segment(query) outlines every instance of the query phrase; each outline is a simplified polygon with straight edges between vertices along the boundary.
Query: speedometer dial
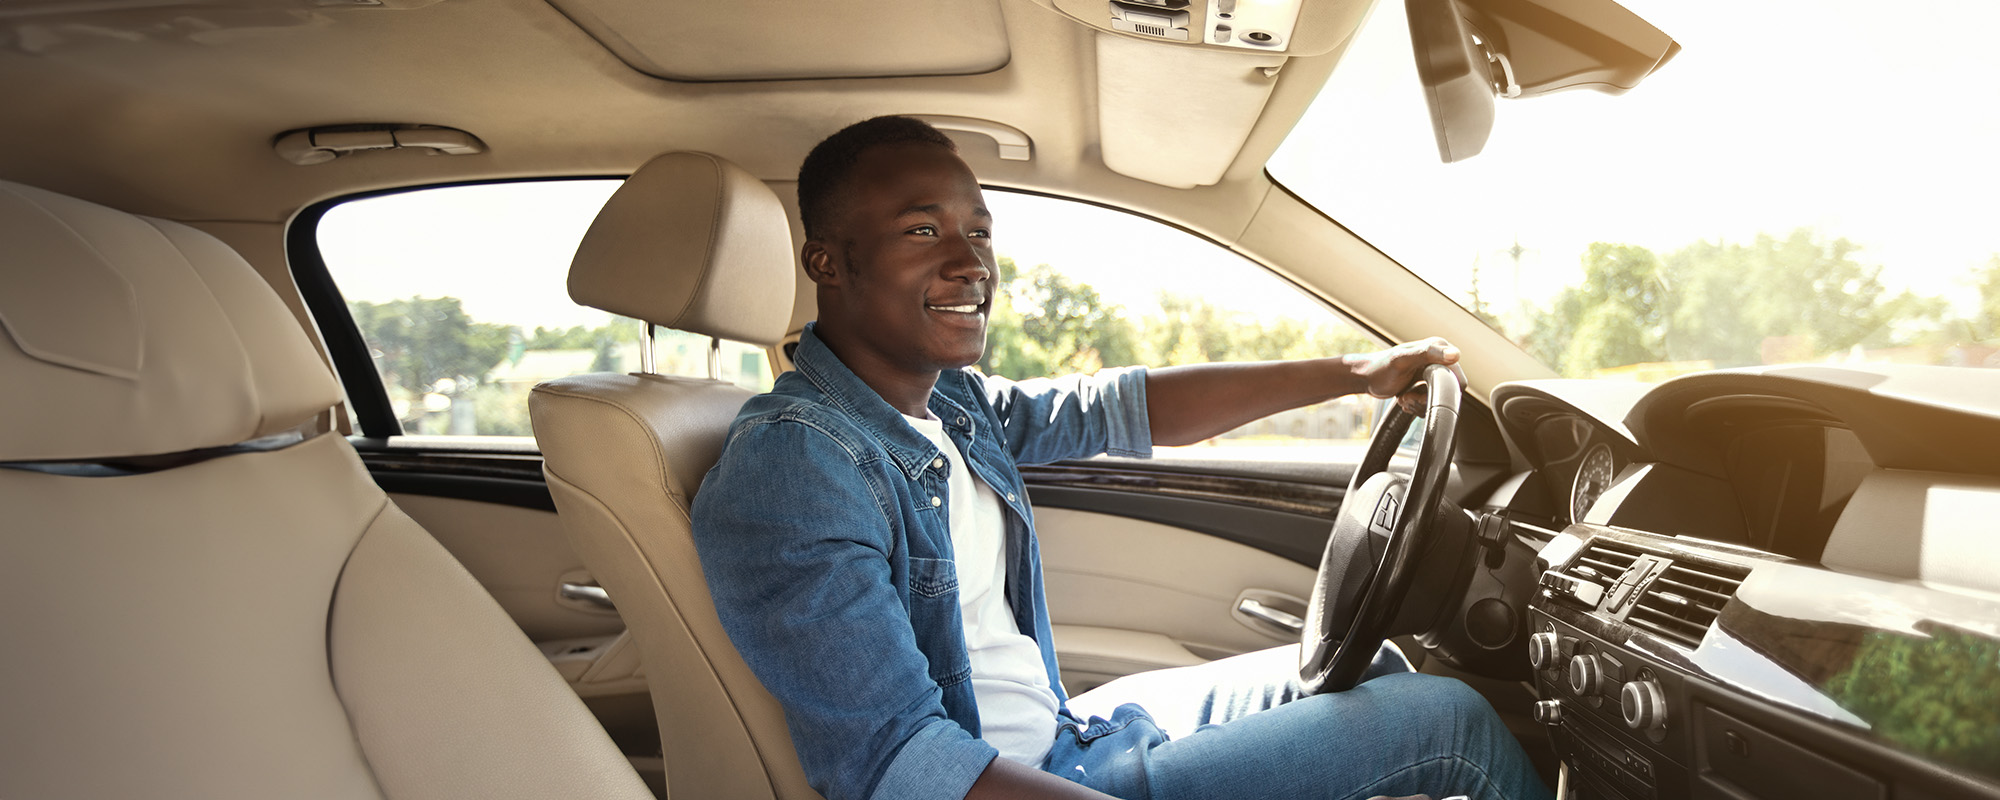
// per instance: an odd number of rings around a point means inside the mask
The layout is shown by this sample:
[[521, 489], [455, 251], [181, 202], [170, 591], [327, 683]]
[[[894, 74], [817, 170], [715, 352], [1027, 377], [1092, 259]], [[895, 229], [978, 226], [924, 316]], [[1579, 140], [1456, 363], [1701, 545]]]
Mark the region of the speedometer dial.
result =
[[1572, 488], [1572, 521], [1581, 521], [1586, 513], [1610, 485], [1614, 476], [1614, 466], [1611, 448], [1607, 444], [1599, 443], [1590, 449], [1582, 459]]

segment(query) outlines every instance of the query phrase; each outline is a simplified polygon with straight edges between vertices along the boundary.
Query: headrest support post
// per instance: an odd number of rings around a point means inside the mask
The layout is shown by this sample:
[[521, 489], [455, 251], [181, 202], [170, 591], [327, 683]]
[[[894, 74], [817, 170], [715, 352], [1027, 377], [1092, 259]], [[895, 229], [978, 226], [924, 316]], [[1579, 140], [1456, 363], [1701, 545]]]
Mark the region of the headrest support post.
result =
[[710, 380], [720, 380], [720, 338], [711, 336], [708, 354], [708, 372]]
[[643, 320], [638, 322], [641, 327], [640, 372], [648, 375], [657, 374], [655, 355], [655, 324]]

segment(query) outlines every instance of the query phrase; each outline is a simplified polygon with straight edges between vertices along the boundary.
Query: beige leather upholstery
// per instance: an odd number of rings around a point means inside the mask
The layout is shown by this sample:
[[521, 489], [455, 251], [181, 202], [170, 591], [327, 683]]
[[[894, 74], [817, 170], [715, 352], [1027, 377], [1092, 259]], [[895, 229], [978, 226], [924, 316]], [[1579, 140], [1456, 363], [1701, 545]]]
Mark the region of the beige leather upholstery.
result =
[[[630, 766], [554, 670], [462, 568], [379, 491], [346, 441], [333, 433], [126, 474], [91, 475], [87, 462], [222, 445], [297, 426], [334, 402], [333, 381], [276, 296], [234, 253], [204, 234], [10, 184], [0, 184], [0, 226], [10, 245], [0, 256], [7, 286], [8, 342], [0, 353], [0, 399], [9, 418], [0, 485], [8, 525], [0, 544], [0, 798], [650, 797]], [[87, 322], [104, 322], [123, 308], [136, 327], [107, 326], [103, 342], [68, 342], [105, 331], [59, 318], [66, 308]], [[15, 301], [14, 291], [33, 291], [37, 309]]]
[[791, 313], [788, 295], [794, 282], [792, 245], [784, 209], [774, 193], [754, 176], [718, 157], [703, 153], [679, 152], [657, 156], [635, 172], [604, 206], [579, 245], [568, 278], [569, 293], [575, 302], [670, 328], [767, 346], [784, 337]]
[[18, 184], [0, 181], [0, 242], [6, 242], [0, 282], [0, 375], [0, 412], [8, 422], [0, 460], [82, 459], [167, 453], [228, 445], [294, 428], [337, 402], [341, 394], [312, 346], [271, 289], [236, 254], [214, 238], [177, 223], [132, 215]]
[[[812, 798], [778, 705], [739, 657], [717, 619], [692, 539], [689, 509], [702, 478], [719, 457], [729, 423], [752, 393], [726, 382], [652, 375], [593, 374], [560, 379], [535, 387], [529, 406], [557, 511], [581, 559], [612, 596], [638, 643], [652, 687], [672, 797]], [[671, 153], [648, 164], [606, 206], [577, 255], [571, 276], [572, 294], [584, 302], [693, 332], [774, 344], [789, 322], [793, 259], [789, 246], [768, 247], [774, 241], [789, 242], [789, 226], [781, 214], [765, 214], [779, 203], [769, 189], [713, 156]], [[642, 205], [679, 215], [727, 220], [707, 245], [662, 241], [662, 231], [684, 229], [635, 210]], [[721, 193], [685, 176], [711, 170], [729, 176]], [[594, 303], [589, 298], [618, 300], [645, 296], [645, 307]], [[617, 260], [609, 266], [592, 260], [601, 256]], [[726, 293], [708, 285], [737, 287]], [[699, 202], [720, 204], [704, 211]]]

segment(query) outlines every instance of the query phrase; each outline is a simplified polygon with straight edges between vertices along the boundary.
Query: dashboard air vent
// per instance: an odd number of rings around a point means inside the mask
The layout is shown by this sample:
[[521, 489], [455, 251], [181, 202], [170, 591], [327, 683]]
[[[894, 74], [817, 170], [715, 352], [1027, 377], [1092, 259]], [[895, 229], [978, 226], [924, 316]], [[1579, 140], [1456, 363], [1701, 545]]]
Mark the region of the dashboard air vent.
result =
[[1564, 570], [1567, 574], [1598, 583], [1608, 589], [1617, 583], [1619, 579], [1633, 564], [1640, 555], [1639, 551], [1617, 542], [1599, 539], [1593, 541], [1577, 559]]
[[1691, 648], [1696, 647], [1750, 570], [1741, 567], [1700, 565], [1675, 561], [1645, 587], [1627, 618], [1629, 624]]

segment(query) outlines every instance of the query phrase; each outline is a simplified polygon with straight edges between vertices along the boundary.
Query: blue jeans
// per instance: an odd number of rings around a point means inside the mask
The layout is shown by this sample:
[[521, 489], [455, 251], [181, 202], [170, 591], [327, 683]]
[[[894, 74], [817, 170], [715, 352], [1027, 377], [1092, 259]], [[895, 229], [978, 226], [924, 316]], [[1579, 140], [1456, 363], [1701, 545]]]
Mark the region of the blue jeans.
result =
[[1495, 800], [1542, 800], [1550, 796], [1521, 749], [1483, 697], [1458, 680], [1412, 673], [1399, 652], [1385, 646], [1361, 685], [1342, 693], [1301, 696], [1296, 685], [1297, 647], [1256, 652], [1199, 666], [1145, 673], [1114, 681], [1071, 700], [1068, 707], [1090, 724], [1061, 731], [1044, 770], [1121, 798], [1171, 800], [1302, 798], [1341, 800], [1424, 794], [1436, 799], [1456, 795]]

